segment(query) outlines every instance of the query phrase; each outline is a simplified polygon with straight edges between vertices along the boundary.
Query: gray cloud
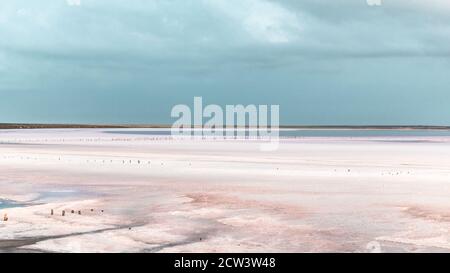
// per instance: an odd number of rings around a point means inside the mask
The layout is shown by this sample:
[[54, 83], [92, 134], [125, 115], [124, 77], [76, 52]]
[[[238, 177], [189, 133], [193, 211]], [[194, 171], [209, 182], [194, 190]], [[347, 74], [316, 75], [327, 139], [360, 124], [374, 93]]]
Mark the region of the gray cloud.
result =
[[[31, 101], [24, 107], [11, 107], [27, 101], [26, 96], [38, 94], [43, 107], [52, 108], [56, 112], [64, 108], [64, 115], [58, 115], [59, 121], [108, 121], [153, 122], [170, 121], [163, 113], [159, 116], [154, 112], [167, 112], [170, 105], [198, 94], [204, 94], [214, 100], [239, 102], [242, 98], [252, 103], [265, 102], [283, 103], [288, 123], [345, 123], [346, 119], [351, 123], [379, 122], [426, 123], [450, 122], [450, 116], [441, 109], [422, 108], [418, 105], [429, 92], [440, 102], [450, 101], [449, 97], [442, 95], [449, 82], [443, 77], [449, 70], [448, 60], [450, 49], [450, 4], [444, 0], [419, 1], [415, 0], [384, 0], [382, 7], [369, 7], [364, 0], [311, 0], [295, 1], [247, 0], [119, 1], [81, 0], [81, 6], [69, 6], [66, 0], [33, 1], [19, 0], [0, 1], [0, 92], [5, 98], [0, 104], [0, 114], [9, 121], [54, 121], [53, 110], [43, 111]], [[110, 106], [134, 110], [129, 114], [118, 117], [111, 113]], [[69, 103], [83, 96], [90, 97], [90, 102], [75, 107]], [[380, 111], [380, 107], [404, 109], [402, 101], [410, 104], [401, 115], [395, 111]], [[372, 100], [365, 101], [357, 92], [362, 92]], [[308, 106], [307, 102], [320, 105], [314, 109]], [[425, 88], [422, 83], [429, 83], [434, 89]], [[333, 112], [336, 119], [328, 117], [329, 111]], [[369, 113], [361, 114], [362, 109], [370, 109]], [[373, 81], [374, 74], [383, 80]], [[171, 96], [165, 97], [164, 92], [171, 92]], [[422, 109], [413, 115], [414, 109]], [[304, 105], [303, 110], [295, 105]]]

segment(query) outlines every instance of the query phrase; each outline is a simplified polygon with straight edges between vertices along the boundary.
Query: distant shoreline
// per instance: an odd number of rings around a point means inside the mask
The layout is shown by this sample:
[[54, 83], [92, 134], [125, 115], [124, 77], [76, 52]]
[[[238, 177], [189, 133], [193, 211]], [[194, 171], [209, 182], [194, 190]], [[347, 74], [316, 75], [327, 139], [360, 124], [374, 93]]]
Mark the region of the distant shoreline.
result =
[[[166, 124], [42, 124], [0, 123], [0, 129], [117, 129], [124, 128], [122, 129], [131, 128], [158, 128], [162, 129], [171, 128], [171, 126]], [[417, 125], [399, 125], [397, 126], [391, 125], [318, 125], [283, 125], [278, 127], [281, 129], [318, 130], [450, 130], [450, 126]]]

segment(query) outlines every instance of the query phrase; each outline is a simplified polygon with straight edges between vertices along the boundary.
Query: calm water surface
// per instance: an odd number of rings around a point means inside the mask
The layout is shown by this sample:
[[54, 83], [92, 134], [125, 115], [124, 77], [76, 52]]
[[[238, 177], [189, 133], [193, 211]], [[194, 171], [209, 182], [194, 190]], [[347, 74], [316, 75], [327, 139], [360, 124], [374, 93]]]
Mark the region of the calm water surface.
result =
[[[415, 137], [450, 136], [450, 130], [280, 130], [280, 136], [285, 137], [395, 137]], [[170, 130], [165, 130], [116, 130], [106, 131], [106, 133], [116, 134], [137, 135], [169, 135], [171, 134]]]

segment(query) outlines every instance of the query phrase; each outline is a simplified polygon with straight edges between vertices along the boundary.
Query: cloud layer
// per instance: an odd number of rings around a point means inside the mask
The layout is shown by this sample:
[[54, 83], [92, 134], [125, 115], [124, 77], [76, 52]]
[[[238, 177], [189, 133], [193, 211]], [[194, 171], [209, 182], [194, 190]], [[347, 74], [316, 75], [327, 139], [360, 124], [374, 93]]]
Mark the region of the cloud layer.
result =
[[80, 6], [76, 1], [58, 0], [38, 1], [6, 0], [0, 2], [0, 93], [3, 98], [0, 104], [0, 114], [5, 122], [170, 122], [170, 109], [173, 104], [191, 102], [193, 95], [202, 95], [210, 103], [248, 103], [281, 104], [282, 123], [333, 124], [450, 124], [448, 85], [450, 32], [450, 4], [444, 0], [384, 0], [381, 6], [368, 6], [365, 0], [328, 1], [322, 0], [287, 1], [247, 0], [120, 1], [80, 0]]

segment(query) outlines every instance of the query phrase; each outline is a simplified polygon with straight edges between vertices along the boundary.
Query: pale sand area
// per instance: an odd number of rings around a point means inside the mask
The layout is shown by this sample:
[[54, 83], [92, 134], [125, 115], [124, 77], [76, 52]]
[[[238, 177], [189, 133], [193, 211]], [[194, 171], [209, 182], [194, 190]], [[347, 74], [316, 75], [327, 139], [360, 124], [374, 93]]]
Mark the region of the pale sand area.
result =
[[[102, 252], [368, 252], [380, 245], [382, 251], [405, 252], [450, 251], [450, 137], [393, 138], [318, 138], [282, 139], [278, 151], [260, 152], [258, 141], [228, 140], [171, 140], [166, 137], [107, 133], [101, 129], [66, 129], [62, 130], [6, 130], [0, 132], [0, 198], [25, 202], [27, 206], [0, 209], [1, 219], [8, 212], [9, 222], [0, 221], [0, 251]], [[52, 208], [56, 215], [49, 215]], [[66, 216], [60, 216], [64, 208]]]

